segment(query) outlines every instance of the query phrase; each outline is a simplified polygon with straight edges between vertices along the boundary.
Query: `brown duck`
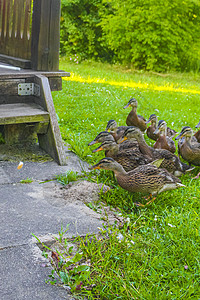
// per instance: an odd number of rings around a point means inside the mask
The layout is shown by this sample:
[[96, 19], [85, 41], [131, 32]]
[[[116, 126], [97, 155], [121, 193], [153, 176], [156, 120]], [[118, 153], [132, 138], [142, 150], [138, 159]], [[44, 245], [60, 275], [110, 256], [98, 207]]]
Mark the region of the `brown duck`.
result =
[[105, 141], [97, 148], [92, 151], [96, 152], [104, 150], [105, 152], [106, 157], [111, 157], [121, 165], [123, 166], [124, 170], [128, 172], [129, 171], [134, 169], [140, 165], [142, 165], [150, 163], [153, 160], [149, 157], [141, 154], [138, 147], [138, 149], [131, 149], [121, 150], [120, 152], [120, 145], [115, 142], [109, 141]]
[[128, 116], [127, 117], [126, 122], [127, 126], [135, 126], [139, 128], [140, 130], [144, 132], [147, 129], [146, 120], [143, 116], [139, 115], [137, 115], [137, 109], [138, 103], [136, 99], [135, 98], [131, 98], [128, 103], [124, 108], [132, 107], [132, 109]]
[[183, 159], [187, 161], [190, 165], [192, 164], [196, 166], [200, 166], [200, 143], [193, 143], [191, 142], [193, 134], [193, 130], [188, 126], [184, 126], [186, 127], [183, 127], [179, 135], [175, 138], [176, 140], [180, 139], [184, 137], [184, 139], [180, 147], [180, 153]]
[[[194, 134], [194, 135], [198, 142], [200, 143], [200, 129]], [[195, 127], [196, 128], [200, 128], [200, 121], [199, 122]]]
[[[156, 114], [152, 114], [151, 116], [150, 114], [149, 120], [145, 123], [147, 124], [151, 122], [151, 124], [147, 129], [147, 135], [149, 138], [154, 140], [157, 141], [158, 136], [159, 138], [159, 134], [160, 133], [156, 134], [154, 132], [157, 126], [158, 122], [158, 120]], [[167, 128], [166, 136], [173, 138], [177, 133], [175, 130], [168, 127]]]
[[146, 121], [146, 124], [151, 123], [149, 127], [148, 127], [146, 132], [148, 137], [153, 140], [157, 141], [157, 140], [160, 135], [159, 133], [156, 134], [154, 133], [156, 129], [157, 125], [157, 118], [156, 114], [151, 114], [148, 121]]
[[112, 120], [108, 121], [106, 128], [106, 131], [110, 131], [110, 132], [113, 136], [116, 142], [117, 142], [119, 138], [120, 138], [127, 127], [128, 126], [118, 126], [116, 121], [115, 120]]
[[123, 142], [124, 140], [133, 138], [137, 139], [139, 146], [139, 148], [142, 154], [147, 155], [154, 160], [159, 159], [164, 159], [162, 163], [161, 162], [161, 167], [164, 168], [176, 176], [180, 176], [187, 171], [189, 171], [192, 169], [186, 164], [181, 162], [179, 158], [174, 154], [173, 154], [167, 150], [163, 149], [155, 149], [147, 145], [146, 141], [144, 139], [143, 135], [139, 129], [135, 127], [131, 126], [127, 128], [127, 129], [122, 136], [119, 141], [119, 142]]
[[[106, 131], [102, 131], [96, 136], [94, 140], [89, 143], [88, 146], [94, 145], [94, 144], [98, 143], [102, 143], [106, 141], [116, 142], [113, 136], [110, 132]], [[119, 149], [120, 151], [128, 149], [130, 149], [134, 150], [139, 148], [139, 147], [138, 143], [136, 139], [132, 139], [131, 141], [127, 140], [122, 143], [119, 145]], [[127, 126], [126, 127], [127, 129]]]
[[165, 149], [173, 153], [175, 153], [176, 149], [175, 143], [171, 138], [166, 135], [167, 133], [167, 125], [165, 121], [164, 120], [160, 120], [158, 123], [156, 130], [155, 129], [154, 134], [159, 134], [159, 136], [156, 142], [153, 147], [155, 148], [153, 149]]
[[133, 170], [128, 172], [126, 172], [122, 166], [112, 158], [104, 158], [97, 163], [93, 166], [89, 168], [90, 170], [95, 169], [101, 169], [112, 170], [114, 173], [118, 183], [122, 188], [131, 192], [138, 192], [147, 193], [151, 195], [156, 195], [162, 192], [175, 189], [179, 187], [185, 187], [178, 178], [168, 172], [167, 170], [158, 168], [162, 162], [162, 159], [153, 162], [149, 164], [140, 166]]
[[110, 133], [106, 131], [103, 131], [101, 132], [96, 136], [94, 140], [89, 143], [88, 146], [89, 146], [93, 145], [97, 143], [101, 143], [107, 140], [115, 141], [114, 138], [111, 133]]

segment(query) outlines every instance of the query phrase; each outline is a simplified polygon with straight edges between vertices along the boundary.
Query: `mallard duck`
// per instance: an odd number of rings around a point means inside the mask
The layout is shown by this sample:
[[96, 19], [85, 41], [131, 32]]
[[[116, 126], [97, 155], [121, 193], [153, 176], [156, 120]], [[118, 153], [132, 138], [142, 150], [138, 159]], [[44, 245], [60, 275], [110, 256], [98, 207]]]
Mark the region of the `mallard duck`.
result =
[[150, 157], [143, 155], [140, 153], [139, 149], [131, 150], [133, 149], [120, 150], [120, 145], [115, 142], [111, 141], [105, 141], [97, 148], [92, 151], [92, 152], [96, 152], [104, 150], [105, 152], [106, 157], [110, 157], [122, 165], [126, 172], [134, 169], [140, 165], [147, 164], [153, 160]]
[[[185, 137], [184, 136], [178, 140], [178, 156], [180, 159], [181, 153], [181, 148], [185, 141]], [[190, 142], [195, 148], [195, 144], [198, 148], [198, 142], [195, 136], [193, 135], [191, 138]]]
[[[151, 124], [147, 129], [147, 135], [149, 138], [155, 140], [156, 142], [159, 136], [159, 133], [155, 134], [154, 132], [157, 126], [158, 120], [156, 114], [152, 114], [151, 116], [150, 114], [149, 120], [145, 123], [147, 124], [151, 122]], [[177, 133], [175, 130], [168, 127], [167, 128], [166, 136], [173, 138]]]
[[183, 127], [179, 135], [175, 138], [176, 140], [180, 139], [184, 137], [184, 139], [181, 146], [180, 147], [180, 153], [183, 159], [187, 161], [190, 165], [192, 164], [198, 166], [200, 166], [200, 143], [192, 143], [191, 141], [193, 134], [193, 130], [188, 126], [184, 126], [186, 127]]
[[94, 140], [89, 143], [88, 146], [89, 146], [93, 145], [97, 143], [101, 143], [107, 140], [114, 141], [115, 141], [114, 138], [111, 133], [106, 131], [103, 131], [101, 132], [96, 136]]
[[163, 149], [155, 149], [147, 145], [146, 141], [144, 139], [143, 135], [139, 129], [135, 127], [131, 126], [126, 129], [126, 130], [122, 136], [119, 141], [119, 143], [124, 141], [124, 140], [133, 138], [137, 139], [139, 146], [139, 148], [142, 154], [147, 155], [154, 160], [164, 158], [163, 162], [161, 163], [161, 167], [167, 169], [168, 171], [176, 176], [180, 176], [187, 171], [189, 171], [192, 169], [186, 164], [182, 163], [178, 157], [167, 150]]
[[115, 120], [112, 120], [108, 121], [106, 128], [106, 131], [110, 131], [110, 132], [113, 136], [116, 142], [117, 142], [117, 141], [122, 135], [124, 131], [127, 127], [128, 126], [119, 126], [118, 128], [117, 122]]
[[[200, 129], [194, 134], [194, 135], [198, 142], [200, 143]], [[199, 122], [195, 127], [196, 128], [200, 128], [200, 121]]]
[[148, 127], [146, 132], [148, 137], [153, 140], [157, 141], [157, 140], [160, 135], [159, 133], [155, 134], [154, 131], [156, 130], [157, 124], [157, 118], [156, 114], [151, 114], [148, 120], [147, 122], [146, 120], [146, 124], [147, 124], [151, 122], [151, 125]]
[[[110, 141], [115, 142], [113, 135], [109, 132], [107, 131], [102, 131], [96, 136], [94, 140], [89, 143], [88, 146], [94, 145], [94, 144], [98, 143], [102, 143], [106, 141]], [[139, 147], [138, 143], [136, 139], [132, 139], [131, 141], [124, 141], [124, 142], [120, 144], [120, 151], [127, 149], [131, 149], [134, 150], [138, 148]]]
[[147, 129], [146, 120], [143, 116], [139, 115], [137, 115], [137, 109], [138, 103], [136, 99], [135, 98], [131, 98], [128, 103], [124, 108], [125, 109], [129, 107], [132, 107], [132, 111], [129, 114], [126, 120], [126, 124], [129, 126], [135, 126], [139, 128], [140, 130], [144, 132]]
[[173, 153], [175, 153], [176, 149], [175, 142], [170, 137], [166, 136], [167, 132], [167, 125], [165, 121], [164, 120], [160, 120], [158, 123], [158, 124], [155, 131], [154, 132], [155, 135], [159, 133], [160, 134], [155, 144], [153, 145], [154, 149], [165, 149]]
[[112, 170], [114, 173], [118, 183], [122, 188], [131, 192], [137, 192], [148, 193], [152, 195], [156, 195], [162, 192], [175, 189], [179, 187], [185, 187], [178, 178], [168, 172], [167, 170], [158, 168], [162, 162], [162, 159], [154, 161], [152, 163], [140, 166], [133, 170], [126, 172], [122, 166], [112, 158], [104, 158], [96, 164], [89, 168], [90, 170], [97, 169], [101, 169]]

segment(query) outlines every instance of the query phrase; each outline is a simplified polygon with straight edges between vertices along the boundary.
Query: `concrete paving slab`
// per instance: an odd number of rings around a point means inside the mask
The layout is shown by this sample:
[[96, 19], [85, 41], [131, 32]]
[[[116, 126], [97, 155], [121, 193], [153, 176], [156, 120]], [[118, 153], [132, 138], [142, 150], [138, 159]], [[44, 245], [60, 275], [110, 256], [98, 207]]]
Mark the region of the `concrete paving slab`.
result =
[[35, 258], [33, 254], [31, 245], [22, 245], [24, 246], [13, 247], [4, 249], [0, 251], [0, 263], [1, 267], [0, 278], [0, 300], [37, 300], [35, 299], [43, 300], [52, 300], [73, 299], [62, 287], [57, 286], [53, 286], [45, 283], [45, 279], [48, 279], [48, 276], [51, 272], [50, 268], [43, 267], [41, 262]]
[[89, 208], [83, 203], [79, 201], [74, 203], [73, 200], [62, 199], [62, 194], [57, 198], [51, 197], [51, 193], [54, 194], [54, 188], [58, 184], [53, 182], [40, 184], [37, 182], [29, 184], [14, 184], [0, 185], [0, 193], [1, 197], [0, 202], [0, 217], [1, 221], [0, 240], [0, 248], [19, 245], [27, 243], [31, 237], [31, 233], [38, 235], [42, 235], [50, 233], [56, 234], [61, 229], [61, 225], [65, 226], [69, 223], [69, 235], [84, 235], [90, 232], [96, 232], [98, 231], [97, 227], [102, 225], [99, 215]]
[[[18, 162], [12, 162], [0, 161], [0, 218], [1, 222], [0, 229], [0, 300], [46, 300], [72, 299], [62, 287], [47, 285], [45, 281], [52, 270], [42, 267], [40, 262], [35, 259], [33, 248], [39, 249], [36, 245], [33, 238], [32, 233], [42, 240], [52, 240], [52, 236], [57, 235], [63, 225], [64, 229], [69, 223], [68, 237], [99, 232], [98, 227], [103, 225], [99, 214], [87, 207], [83, 202], [73, 198], [73, 193], [66, 194], [61, 185], [54, 181], [43, 183], [40, 182], [54, 178], [57, 174], [63, 174], [70, 170], [81, 172], [82, 168], [87, 169], [87, 163], [83, 163], [73, 154], [69, 152], [70, 157], [67, 166], [58, 166], [55, 162], [51, 161], [43, 163], [31, 162], [24, 162], [23, 168], [19, 170], [17, 168]], [[29, 184], [23, 184], [19, 181], [32, 177], [33, 182]], [[81, 199], [86, 196], [83, 192]]]
[[58, 175], [66, 173], [68, 171], [72, 171], [80, 173], [84, 170], [84, 171], [88, 171], [88, 163], [81, 161], [73, 152], [67, 151], [67, 166], [59, 166], [55, 161], [41, 162], [40, 163], [36, 162], [31, 162], [25, 161], [22, 169], [18, 170], [17, 167], [19, 162], [0, 161], [0, 184], [20, 182], [20, 180], [24, 180], [28, 178], [39, 180], [48, 180], [54, 178]]

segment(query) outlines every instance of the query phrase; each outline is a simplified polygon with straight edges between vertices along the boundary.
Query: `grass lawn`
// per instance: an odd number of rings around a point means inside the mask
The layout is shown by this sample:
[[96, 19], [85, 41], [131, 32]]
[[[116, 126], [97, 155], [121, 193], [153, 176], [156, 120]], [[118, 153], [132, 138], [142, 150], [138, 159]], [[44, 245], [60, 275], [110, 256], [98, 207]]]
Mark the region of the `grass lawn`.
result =
[[[200, 171], [198, 167], [190, 174], [184, 175], [181, 179], [186, 188], [182, 188], [160, 194], [154, 203], [147, 208], [136, 208], [134, 202], [143, 200], [140, 194], [132, 195], [118, 186], [110, 171], [92, 172], [91, 179], [97, 182], [105, 182], [115, 188], [100, 197], [106, 204], [120, 209], [121, 213], [128, 221], [120, 228], [111, 227], [102, 230], [103, 239], [86, 243], [80, 239], [81, 251], [86, 261], [90, 260], [90, 266], [84, 268], [69, 278], [68, 273], [63, 270], [60, 276], [63, 282], [71, 286], [73, 290], [82, 280], [83, 284], [79, 292], [80, 296], [87, 295], [91, 299], [200, 299], [200, 291], [199, 287], [200, 277], [200, 228], [199, 215], [200, 179], [192, 179]], [[130, 70], [121, 67], [89, 62], [77, 64], [73, 57], [72, 63], [69, 59], [62, 58], [60, 62], [60, 69], [71, 72], [72, 76], [67, 80], [63, 80], [63, 91], [52, 93], [62, 136], [65, 141], [71, 145], [72, 150], [82, 158], [92, 164], [97, 162], [103, 157], [102, 153], [91, 154], [96, 145], [90, 147], [86, 146], [101, 131], [105, 130], [107, 122], [111, 119], [115, 119], [119, 125], [124, 125], [129, 109], [122, 109], [132, 96], [138, 100], [138, 113], [148, 118], [150, 114], [156, 113], [159, 119], [164, 119], [168, 125], [179, 132], [183, 126], [188, 125], [194, 129], [200, 118], [200, 76], [193, 74], [173, 74], [161, 75]], [[148, 143], [152, 144], [150, 140], [145, 137]], [[94, 288], [83, 288], [89, 286]]]

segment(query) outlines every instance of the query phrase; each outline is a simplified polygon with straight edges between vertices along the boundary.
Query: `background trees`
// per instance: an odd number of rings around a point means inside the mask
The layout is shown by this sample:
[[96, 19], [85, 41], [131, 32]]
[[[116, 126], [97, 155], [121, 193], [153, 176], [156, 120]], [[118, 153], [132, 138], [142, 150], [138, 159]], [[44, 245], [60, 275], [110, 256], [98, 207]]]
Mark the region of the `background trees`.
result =
[[122, 64], [131, 65], [136, 68], [164, 72], [168, 70], [188, 71], [190, 70], [199, 71], [200, 65], [200, 2], [189, 0], [184, 1], [180, 0], [116, 0], [62, 0], [61, 37], [61, 54], [77, 54], [83, 59], [97, 59], [114, 63], [118, 62]]

